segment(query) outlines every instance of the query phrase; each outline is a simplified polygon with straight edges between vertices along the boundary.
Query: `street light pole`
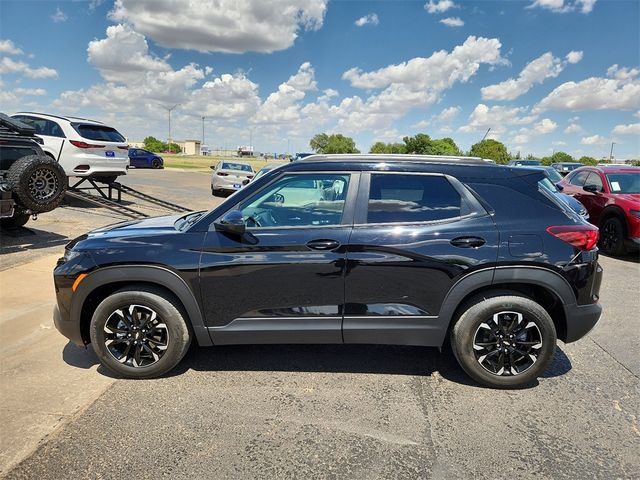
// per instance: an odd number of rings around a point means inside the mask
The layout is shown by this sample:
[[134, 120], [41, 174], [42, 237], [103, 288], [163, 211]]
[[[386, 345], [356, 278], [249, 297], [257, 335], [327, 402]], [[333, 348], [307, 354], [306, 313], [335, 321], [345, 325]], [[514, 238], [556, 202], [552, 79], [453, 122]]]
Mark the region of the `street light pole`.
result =
[[202, 141], [201, 146], [204, 146], [205, 142], [205, 118], [206, 117], [202, 116]]
[[611, 147], [609, 160], [611, 164], [613, 161], [613, 150], [615, 143], [616, 142], [611, 142]]
[[173, 143], [172, 142], [171, 131], [171, 112], [180, 104], [175, 104], [174, 106], [169, 108], [165, 107], [167, 109], [168, 113], [168, 136], [169, 144]]

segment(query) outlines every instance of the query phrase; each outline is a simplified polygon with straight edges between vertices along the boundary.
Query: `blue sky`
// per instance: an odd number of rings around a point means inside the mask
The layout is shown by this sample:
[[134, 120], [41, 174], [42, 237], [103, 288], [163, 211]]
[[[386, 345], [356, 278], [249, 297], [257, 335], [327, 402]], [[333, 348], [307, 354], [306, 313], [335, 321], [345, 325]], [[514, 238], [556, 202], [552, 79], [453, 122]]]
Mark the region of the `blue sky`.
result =
[[490, 136], [505, 142], [511, 151], [542, 156], [561, 149], [575, 155], [607, 156], [613, 140], [616, 158], [640, 158], [640, 4], [638, 0], [415, 1], [336, 1], [280, 0], [271, 2], [218, 0], [159, 2], [152, 0], [30, 1], [0, 0], [0, 109], [4, 111], [30, 110], [89, 116], [112, 124], [133, 141], [148, 135], [168, 138], [166, 107], [178, 104], [172, 116], [172, 137], [200, 139], [204, 115], [206, 144], [231, 148], [248, 143], [250, 136], [258, 151], [307, 151], [309, 137], [318, 132], [341, 132], [354, 138], [363, 152], [376, 140], [400, 141], [403, 136], [423, 132], [435, 137], [450, 136], [465, 150], [491, 129]]

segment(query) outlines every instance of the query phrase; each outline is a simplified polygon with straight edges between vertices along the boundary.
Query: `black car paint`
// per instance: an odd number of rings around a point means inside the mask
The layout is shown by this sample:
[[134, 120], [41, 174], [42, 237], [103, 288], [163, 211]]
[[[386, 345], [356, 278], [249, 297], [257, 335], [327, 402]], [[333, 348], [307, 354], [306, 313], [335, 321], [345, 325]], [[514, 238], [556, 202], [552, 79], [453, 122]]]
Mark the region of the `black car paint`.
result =
[[[550, 290], [562, 309], [566, 324], [558, 336], [565, 341], [577, 340], [597, 322], [601, 308], [597, 301], [601, 270], [597, 263], [597, 251], [582, 252], [545, 232], [547, 226], [582, 222], [571, 211], [565, 211], [536, 187], [543, 173], [490, 165], [471, 166], [421, 162], [325, 162], [303, 161], [269, 172], [181, 231], [179, 216], [158, 217], [101, 228], [77, 239], [68, 247], [79, 254], [68, 262], [61, 259], [54, 274], [58, 303], [55, 319], [58, 330], [78, 344], [89, 343], [86, 329], [96, 288], [115, 288], [128, 282], [148, 282], [162, 285], [182, 300], [200, 345], [242, 343], [387, 343], [441, 346], [459, 303], [474, 291], [494, 285], [514, 283], [541, 286]], [[342, 225], [330, 227], [251, 229], [241, 236], [218, 231], [214, 223], [225, 213], [284, 173], [309, 172], [352, 172], [353, 176]], [[369, 172], [447, 174], [465, 193], [471, 207], [461, 219], [410, 225], [398, 224], [365, 225], [357, 215], [365, 199]], [[314, 240], [336, 240], [338, 247], [319, 251], [308, 246]], [[452, 241], [461, 238], [482, 238], [480, 247]], [[74, 294], [71, 289], [79, 273], [89, 273]]]

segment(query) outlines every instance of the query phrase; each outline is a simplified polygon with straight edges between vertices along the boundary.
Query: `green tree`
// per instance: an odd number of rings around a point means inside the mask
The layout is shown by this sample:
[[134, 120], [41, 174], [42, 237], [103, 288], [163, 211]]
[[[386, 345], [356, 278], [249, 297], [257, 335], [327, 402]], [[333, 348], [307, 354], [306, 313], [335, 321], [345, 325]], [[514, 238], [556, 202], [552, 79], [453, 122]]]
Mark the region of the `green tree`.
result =
[[504, 144], [494, 139], [485, 139], [475, 144], [471, 147], [470, 154], [472, 156], [479, 157], [487, 159], [491, 159], [495, 161], [499, 164], [506, 164], [511, 159]]
[[590, 165], [594, 166], [597, 165], [598, 161], [595, 158], [587, 156], [583, 156], [577, 161], [580, 163], [582, 163], [586, 165]]
[[577, 162], [572, 156], [565, 152], [557, 151], [552, 155], [548, 157], [544, 157], [541, 159], [541, 163], [546, 166], [550, 165], [554, 163], [562, 163]]
[[447, 137], [440, 139], [433, 139], [428, 135], [423, 133], [419, 133], [412, 137], [407, 136], [403, 138], [406, 147], [404, 152], [411, 154], [436, 155], [460, 155], [460, 150], [453, 139]]
[[173, 153], [181, 153], [182, 151], [181, 147], [177, 144], [175, 143], [171, 143], [169, 144], [165, 144], [165, 150], [170, 152]]
[[148, 136], [143, 140], [144, 145], [144, 149], [153, 152], [162, 152], [166, 150], [167, 145], [163, 142], [159, 140], [152, 136]]
[[341, 134], [335, 134], [327, 135], [325, 132], [314, 136], [309, 142], [310, 146], [316, 153], [327, 154], [356, 153], [360, 153], [356, 147], [355, 142], [351, 137], [347, 137]]
[[404, 144], [400, 143], [392, 143], [376, 142], [371, 147], [369, 153], [388, 154], [402, 154], [406, 153], [406, 148]]

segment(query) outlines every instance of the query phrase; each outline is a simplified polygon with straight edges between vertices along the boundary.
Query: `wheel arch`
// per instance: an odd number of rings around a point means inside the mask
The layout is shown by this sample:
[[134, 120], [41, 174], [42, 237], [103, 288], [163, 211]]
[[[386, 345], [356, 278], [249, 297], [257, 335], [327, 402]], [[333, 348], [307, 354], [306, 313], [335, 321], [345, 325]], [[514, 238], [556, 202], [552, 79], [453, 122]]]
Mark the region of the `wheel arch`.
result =
[[446, 326], [442, 342], [448, 336], [462, 309], [473, 297], [494, 292], [507, 290], [516, 292], [534, 300], [542, 306], [549, 314], [553, 320], [559, 339], [565, 341], [567, 330], [567, 319], [564, 305], [575, 305], [576, 301], [575, 294], [566, 280], [558, 274], [548, 269], [537, 267], [514, 266], [512, 267], [497, 267], [493, 269], [482, 270], [468, 275], [456, 283], [446, 296], [439, 314], [439, 318]]
[[200, 307], [192, 290], [182, 278], [170, 269], [159, 266], [116, 266], [99, 269], [90, 274], [81, 282], [73, 296], [70, 314], [71, 318], [78, 322], [82, 339], [85, 344], [89, 343], [89, 324], [93, 313], [98, 304], [108, 296], [121, 288], [134, 284], [142, 284], [159, 288], [173, 295], [180, 303], [186, 314], [189, 325], [193, 332], [199, 345], [209, 347], [212, 343], [205, 325]]
[[625, 213], [622, 208], [617, 205], [608, 205], [602, 212], [599, 219], [599, 223], [598, 227], [601, 228], [603, 227], [605, 222], [610, 218], [614, 217], [618, 218], [621, 222], [624, 230], [624, 237], [628, 236], [629, 227], [627, 221], [627, 217]]

